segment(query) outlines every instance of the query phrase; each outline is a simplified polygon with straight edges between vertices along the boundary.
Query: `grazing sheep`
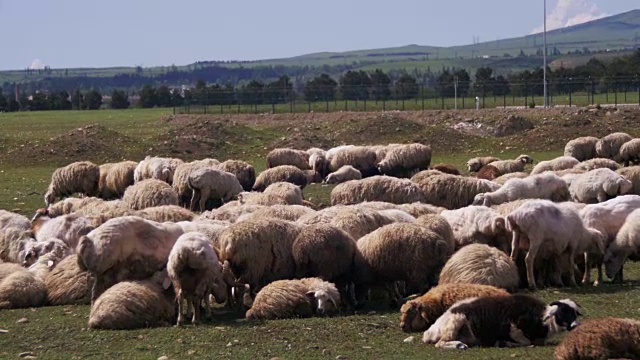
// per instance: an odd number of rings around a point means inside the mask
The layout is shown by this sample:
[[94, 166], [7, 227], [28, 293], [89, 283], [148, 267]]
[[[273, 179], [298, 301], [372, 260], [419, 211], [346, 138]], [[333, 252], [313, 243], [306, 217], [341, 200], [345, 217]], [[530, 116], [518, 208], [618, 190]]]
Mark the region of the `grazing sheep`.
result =
[[26, 257], [28, 245], [36, 242], [33, 232], [30, 230], [23, 230], [19, 228], [9, 227], [0, 231], [0, 262], [9, 262], [21, 264], [23, 263]]
[[195, 211], [196, 203], [200, 211], [206, 211], [206, 202], [211, 198], [215, 200], [220, 200], [223, 204], [235, 198], [239, 193], [243, 191], [242, 186], [234, 174], [214, 169], [205, 168], [201, 168], [191, 172], [188, 179], [188, 184], [193, 193], [190, 208]]
[[416, 218], [417, 218], [423, 215], [430, 214], [438, 214], [447, 209], [441, 207], [437, 207], [430, 204], [426, 204], [418, 202], [396, 205], [397, 209], [404, 211]]
[[425, 197], [419, 186], [410, 180], [397, 178], [388, 176], [375, 176], [359, 180], [353, 180], [337, 185], [331, 192], [331, 199], [332, 205], [342, 204], [344, 205], [355, 204], [367, 201], [382, 201], [397, 204], [420, 202], [425, 202]]
[[0, 210], [0, 231], [5, 229], [11, 227], [23, 230], [29, 230], [31, 227], [31, 223], [28, 218], [22, 215], [11, 212], [4, 210]]
[[200, 320], [200, 305], [204, 299], [209, 310], [208, 294], [213, 293], [217, 302], [224, 303], [227, 299], [227, 290], [222, 277], [222, 266], [214, 250], [204, 234], [196, 232], [188, 232], [178, 238], [169, 255], [167, 266], [167, 271], [176, 293], [176, 300], [178, 311], [177, 325], [182, 325], [184, 321], [183, 314], [183, 304], [186, 299], [189, 310], [192, 306], [194, 310], [192, 324], [198, 324]]
[[456, 209], [468, 206], [472, 204], [476, 195], [482, 193], [493, 192], [500, 188], [500, 185], [487, 180], [477, 179], [446, 174], [445, 174], [430, 177], [418, 183], [426, 198], [425, 202], [430, 204], [448, 209]]
[[297, 223], [304, 225], [323, 224], [330, 224], [344, 231], [354, 239], [359, 239], [363, 236], [383, 226], [395, 222], [391, 218], [383, 216], [379, 211], [373, 210], [365, 207], [355, 206], [334, 206], [312, 214], [306, 215], [298, 219]]
[[72, 213], [51, 219], [45, 216], [39, 216], [34, 221], [40, 222], [37, 228], [34, 226], [36, 240], [42, 242], [53, 238], [62, 240], [70, 249], [75, 249], [81, 236], [86, 235], [95, 228], [90, 222], [89, 219], [76, 213]]
[[531, 172], [531, 175], [539, 174], [548, 171], [558, 171], [563, 170], [570, 169], [577, 165], [580, 161], [573, 157], [569, 156], [561, 156], [563, 157], [558, 157], [552, 160], [544, 161], [539, 162], [533, 169]]
[[640, 166], [632, 166], [628, 167], [625, 167], [615, 171], [617, 173], [632, 183], [632, 189], [627, 193], [630, 194], [640, 195]]
[[[351, 165], [359, 171], [361, 172], [363, 178], [380, 174], [377, 167], [377, 157], [375, 151], [369, 147], [361, 146], [350, 146], [352, 147], [330, 149], [327, 153], [327, 159], [329, 162], [329, 171], [334, 172], [346, 165]], [[339, 149], [332, 153], [333, 149]]]
[[484, 244], [472, 244], [462, 248], [458, 251], [447, 261], [440, 274], [439, 281], [439, 285], [451, 283], [463, 283], [489, 285], [505, 289], [511, 291], [517, 289], [519, 282], [518, 268], [505, 252]]
[[503, 176], [503, 173], [497, 168], [496, 167], [489, 164], [483, 167], [477, 172], [476, 177], [476, 178], [480, 179], [489, 180], [494, 180], [498, 178]]
[[431, 162], [432, 151], [430, 146], [417, 143], [395, 146], [387, 152], [383, 160], [378, 163], [377, 167], [380, 174], [399, 177], [410, 177], [420, 171], [428, 169]]
[[464, 299], [488, 296], [507, 296], [510, 294], [502, 289], [487, 285], [460, 283], [449, 283], [436, 286], [423, 295], [407, 302], [401, 308], [400, 328], [405, 332], [410, 332], [425, 331], [449, 308], [457, 302]]
[[596, 144], [596, 153], [597, 157], [610, 159], [614, 160], [619, 163], [620, 159], [620, 149], [623, 144], [633, 139], [629, 134], [621, 132], [618, 132], [607, 135], [599, 140]]
[[237, 178], [241, 185], [244, 191], [251, 191], [254, 185], [256, 180], [256, 176], [254, 167], [248, 163], [244, 161], [236, 160], [228, 160], [223, 162], [216, 166], [216, 169], [230, 173], [234, 174]]
[[379, 213], [383, 216], [390, 219], [394, 222], [399, 222], [414, 223], [417, 219], [404, 211], [399, 209], [386, 209], [384, 210], [380, 210]]
[[307, 181], [306, 173], [294, 166], [288, 165], [284, 165], [265, 170], [258, 176], [253, 187], [253, 191], [263, 191], [270, 185], [279, 182], [288, 182], [299, 186], [302, 188], [306, 187]]
[[171, 184], [173, 180], [173, 175], [175, 167], [170, 159], [157, 157], [146, 156], [144, 160], [140, 161], [134, 170], [134, 182], [137, 183], [147, 179], [154, 179]]
[[272, 206], [264, 207], [253, 212], [244, 214], [237, 219], [237, 222], [253, 219], [273, 218], [291, 221], [296, 221], [304, 216], [309, 216], [317, 212], [303, 205], [274, 205]]
[[477, 243], [491, 245], [505, 252], [509, 252], [510, 241], [509, 233], [506, 229], [505, 220], [499, 213], [487, 207], [481, 206], [469, 206], [460, 209], [443, 211], [440, 215], [450, 224], [454, 238], [455, 250], [462, 248], [470, 244]]
[[78, 264], [76, 256], [67, 256], [54, 267], [44, 278], [44, 283], [47, 290], [47, 304], [56, 306], [59, 305], [88, 305], [91, 301], [91, 286], [93, 282], [93, 278], [89, 272], [81, 270]]
[[170, 252], [178, 237], [183, 234], [182, 227], [172, 223], [159, 223], [132, 216], [127, 216], [110, 220], [80, 239], [76, 250], [78, 262], [81, 270], [88, 270], [95, 278], [92, 290], [92, 302], [109, 287], [119, 281], [130, 279], [138, 280], [146, 278], [165, 266]]
[[337, 184], [352, 180], [358, 180], [362, 179], [362, 175], [359, 170], [355, 169], [352, 165], [346, 165], [341, 167], [341, 168], [334, 172], [329, 174], [325, 179], [325, 183], [330, 184]]
[[87, 161], [75, 162], [64, 167], [58, 168], [53, 172], [50, 183], [44, 196], [46, 206], [53, 204], [57, 198], [66, 198], [76, 193], [80, 193], [87, 196], [92, 196], [97, 195], [100, 175], [99, 166]]
[[[273, 194], [266, 194], [259, 192], [242, 192], [237, 195], [237, 205], [240, 207], [249, 205], [258, 206], [264, 206], [268, 207], [276, 205], [288, 205], [287, 201], [283, 198], [277, 195]], [[297, 203], [302, 203], [303, 200], [301, 200]]]
[[443, 173], [454, 175], [461, 175], [460, 171], [452, 164], [448, 164], [438, 163], [440, 164], [433, 165], [430, 169], [439, 171]]
[[414, 224], [422, 226], [432, 231], [441, 236], [446, 243], [449, 249], [451, 254], [453, 254], [456, 248], [456, 242], [452, 227], [446, 219], [442, 215], [438, 214], [425, 214], [415, 219]]
[[309, 167], [316, 172], [319, 173], [323, 179], [329, 172], [328, 168], [329, 164], [326, 157], [326, 151], [318, 148], [311, 148], [306, 151], [309, 155]]
[[596, 144], [599, 139], [595, 137], [588, 136], [586, 137], [580, 137], [569, 141], [566, 145], [564, 149], [564, 156], [570, 156], [575, 158], [579, 161], [585, 161], [596, 157]]
[[205, 235], [209, 243], [218, 254], [220, 247], [219, 240], [220, 236], [224, 230], [230, 226], [231, 224], [227, 222], [213, 220], [199, 219], [192, 222], [186, 221], [175, 223], [182, 228], [185, 233], [192, 232], [198, 232]]
[[277, 182], [268, 186], [263, 192], [264, 195], [270, 196], [274, 196], [278, 197], [282, 199], [289, 205], [303, 205], [303, 194], [301, 188], [291, 183], [285, 182]]
[[505, 160], [495, 161], [490, 164], [499, 170], [498, 171], [502, 174], [517, 172], [523, 172], [526, 164], [533, 164], [534, 160], [530, 156], [526, 155], [520, 155], [514, 160]]
[[194, 161], [189, 163], [184, 163], [178, 166], [175, 171], [174, 174], [172, 186], [178, 195], [179, 197], [179, 205], [185, 207], [189, 206], [192, 196], [192, 192], [188, 184], [189, 177], [193, 171], [202, 168], [209, 168], [211, 169], [216, 168], [217, 164], [211, 164], [208, 162]]
[[[605, 266], [605, 271], [607, 276], [612, 279], [622, 268], [625, 262], [630, 255], [637, 254], [640, 248], [640, 209], [636, 209], [627, 216], [624, 223], [617, 234], [614, 241], [610, 243], [606, 250], [603, 261]], [[619, 281], [623, 281], [620, 275]]]
[[[433, 176], [442, 175], [446, 174], [438, 170], [432, 169], [428, 169], [430, 170], [425, 170], [418, 173], [411, 177], [412, 182], [421, 183], [419, 182], [425, 181], [429, 178]], [[448, 174], [446, 175], [450, 175], [452, 174]]]
[[496, 161], [502, 160], [496, 157], [492, 157], [488, 156], [490, 157], [479, 157], [473, 158], [467, 161], [466, 165], [469, 172], [478, 172], [480, 169], [489, 164]]
[[231, 223], [236, 222], [238, 218], [244, 214], [250, 213], [266, 207], [262, 205], [242, 204], [230, 202], [217, 209], [210, 211], [203, 212], [198, 218], [199, 219], [214, 220], [227, 221]]
[[499, 205], [495, 205], [491, 206], [491, 210], [492, 209], [499, 213], [500, 215], [505, 216], [509, 214], [511, 212], [518, 208], [522, 205], [530, 201], [535, 200], [533, 199], [521, 199], [515, 201], [504, 203]]
[[195, 218], [195, 214], [192, 212], [179, 206], [173, 205], [164, 205], [162, 206], [150, 207], [137, 211], [134, 215], [144, 219], [162, 223], [163, 222], [173, 222], [190, 221]]
[[[569, 266], [569, 280], [572, 286], [577, 286], [573, 272], [575, 267], [574, 262], [576, 254], [584, 252], [578, 250], [604, 243], [604, 236], [600, 231], [585, 227], [575, 207], [565, 206], [546, 200], [533, 200], [524, 204], [506, 216], [506, 224], [507, 230], [512, 232], [513, 236], [511, 251], [511, 259], [515, 261], [520, 250], [527, 247], [526, 241], [520, 241], [523, 235], [528, 239], [528, 250], [525, 260], [527, 275], [527, 281], [530, 288], [536, 288], [534, 273], [534, 265], [536, 257], [549, 258], [553, 256], [566, 256]], [[563, 286], [561, 269], [556, 268], [552, 278], [556, 285]]]
[[537, 175], [533, 175], [523, 179], [512, 179], [508, 181], [496, 191], [476, 195], [474, 199], [473, 205], [491, 206], [526, 198], [548, 199], [554, 201], [564, 201], [569, 200], [571, 196], [567, 185], [563, 179], [552, 173], [546, 172]]
[[271, 151], [267, 154], [266, 161], [266, 169], [284, 165], [289, 165], [294, 166], [302, 170], [308, 170], [312, 168], [309, 165], [309, 159], [310, 155], [306, 151], [287, 148], [278, 148]]
[[307, 278], [298, 280], [280, 280], [271, 283], [259, 291], [252, 306], [246, 313], [246, 318], [252, 320], [282, 319], [286, 318], [309, 317], [316, 313], [323, 315], [331, 315], [337, 311], [340, 301], [340, 296], [334, 284], [322, 280], [318, 278]]
[[640, 165], [640, 139], [633, 139], [621, 145], [619, 152], [619, 158], [623, 163], [625, 167], [630, 165], [631, 162], [634, 165]]
[[174, 323], [175, 313], [174, 292], [169, 278], [164, 271], [156, 273], [148, 280], [124, 281], [116, 284], [105, 291], [95, 302], [91, 308], [88, 324], [89, 328], [118, 330], [144, 328], [162, 326], [169, 326]]
[[37, 277], [34, 273], [26, 269], [17, 267], [13, 264], [0, 263], [0, 309], [11, 309], [43, 306], [46, 296], [46, 289], [41, 279]]
[[478, 346], [491, 347], [502, 345], [511, 347], [535, 344], [542, 345], [548, 337], [556, 333], [573, 330], [578, 324], [577, 317], [581, 315], [579, 306], [574, 302], [568, 299], [553, 302], [548, 305], [532, 296], [520, 294], [505, 296], [493, 296], [465, 299], [455, 304], [444, 313], [423, 335], [423, 343], [435, 343], [437, 348], [454, 349], [465, 349], [471, 346]]
[[306, 181], [307, 185], [310, 184], [318, 184], [323, 182], [323, 177], [321, 173], [317, 172], [314, 170], [304, 170], [305, 178], [306, 176]]
[[633, 319], [628, 319], [608, 317], [587, 320], [564, 337], [562, 341], [556, 348], [554, 352], [554, 359], [559, 360], [607, 359], [616, 359], [621, 358], [636, 359], [640, 358], [640, 321]]
[[602, 158], [592, 158], [594, 159], [587, 160], [575, 165], [573, 169], [586, 172], [597, 169], [602, 168], [606, 168], [610, 169], [614, 171], [618, 170], [621, 166], [615, 161], [610, 159]]
[[98, 196], [103, 199], [108, 200], [121, 198], [125, 192], [126, 188], [134, 184], [134, 171], [138, 164], [133, 161], [125, 161], [121, 162], [104, 164], [100, 166], [100, 174]]
[[502, 185], [508, 181], [509, 180], [514, 178], [518, 178], [520, 179], [525, 178], [529, 176], [530, 175], [524, 172], [515, 172], [513, 173], [505, 174], [495, 178], [492, 181], [500, 185]]
[[150, 207], [154, 207], [164, 205], [178, 205], [179, 200], [178, 195], [169, 184], [163, 181], [155, 179], [146, 179], [148, 180], [143, 180], [127, 188], [124, 194], [122, 201], [132, 210], [141, 210]]
[[249, 284], [252, 291], [256, 292], [269, 283], [276, 280], [293, 278], [295, 274], [295, 263], [292, 253], [292, 246], [302, 227], [298, 224], [282, 220], [271, 219], [257, 219], [235, 223], [221, 233], [219, 240], [220, 248], [220, 259], [223, 263], [228, 261], [232, 271], [237, 277], [240, 283]]
[[607, 201], [607, 199], [628, 193], [632, 187], [632, 183], [620, 175], [609, 169], [605, 168], [600, 168], [580, 175], [576, 175], [569, 186], [569, 190], [573, 201], [579, 202], [587, 204]]
[[360, 271], [360, 280], [363, 286], [398, 281], [405, 281], [408, 287], [418, 289], [422, 293], [431, 286], [437, 283], [438, 274], [451, 254], [449, 245], [442, 236], [422, 226], [406, 223], [394, 223], [380, 228], [358, 240], [357, 244], [363, 259], [364, 265]]

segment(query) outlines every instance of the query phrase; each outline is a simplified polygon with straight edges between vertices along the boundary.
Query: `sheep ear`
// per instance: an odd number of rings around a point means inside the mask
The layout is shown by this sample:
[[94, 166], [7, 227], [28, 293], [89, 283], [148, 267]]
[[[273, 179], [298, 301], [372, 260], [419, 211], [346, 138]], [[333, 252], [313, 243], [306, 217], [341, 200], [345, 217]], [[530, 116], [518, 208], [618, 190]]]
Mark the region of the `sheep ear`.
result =
[[164, 290], [166, 290], [170, 287], [172, 283], [171, 284], [171, 279], [167, 276], [166, 275], [163, 279], [162, 286]]

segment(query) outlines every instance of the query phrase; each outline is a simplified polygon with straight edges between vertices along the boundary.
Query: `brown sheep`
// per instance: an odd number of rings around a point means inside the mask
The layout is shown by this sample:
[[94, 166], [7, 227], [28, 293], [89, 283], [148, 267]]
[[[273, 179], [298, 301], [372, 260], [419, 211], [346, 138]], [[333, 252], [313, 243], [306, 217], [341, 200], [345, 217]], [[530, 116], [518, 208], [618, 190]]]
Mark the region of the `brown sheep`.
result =
[[68, 256], [59, 263], [49, 274], [45, 276], [44, 281], [47, 291], [47, 303], [54, 306], [61, 305], [88, 305], [91, 301], [91, 286], [93, 279], [89, 272], [81, 270], [75, 256]]
[[49, 186], [44, 196], [45, 204], [48, 206], [54, 203], [57, 198], [63, 198], [68, 197], [76, 193], [80, 193], [89, 196], [93, 196], [97, 195], [100, 176], [100, 171], [99, 166], [87, 161], [75, 162], [64, 167], [58, 168], [53, 172]]
[[227, 160], [214, 167], [219, 170], [234, 174], [237, 178], [241, 185], [244, 191], [251, 191], [255, 183], [256, 179], [256, 175], [254, 167], [248, 163], [244, 161], [236, 160]]
[[479, 170], [476, 175], [476, 178], [481, 179], [489, 180], [493, 180], [502, 176], [503, 175], [500, 171], [499, 169], [494, 166], [490, 165], [486, 165]]
[[150, 207], [165, 205], [178, 205], [179, 202], [178, 195], [170, 185], [163, 181], [155, 179], [147, 179], [138, 182], [132, 186], [128, 187], [124, 194], [122, 201], [134, 210], [141, 210]]
[[608, 317], [587, 320], [565, 336], [561, 343], [555, 348], [554, 357], [557, 360], [607, 359], [627, 358], [634, 359], [640, 358], [640, 321], [633, 319], [627, 319]]
[[448, 209], [456, 209], [468, 206], [472, 204], [476, 195], [482, 193], [491, 192], [500, 188], [500, 185], [487, 180], [445, 174], [444, 174], [429, 177], [417, 183], [422, 190], [426, 198], [426, 202], [430, 204]]
[[134, 184], [134, 173], [137, 163], [133, 161], [125, 161], [121, 162], [104, 164], [100, 166], [100, 176], [98, 196], [103, 199], [108, 200], [121, 198], [124, 194], [126, 188]]
[[461, 175], [461, 174], [457, 168], [452, 164], [446, 164], [441, 163], [434, 165], [429, 169], [434, 170], [436, 170], [445, 173], [453, 175]]

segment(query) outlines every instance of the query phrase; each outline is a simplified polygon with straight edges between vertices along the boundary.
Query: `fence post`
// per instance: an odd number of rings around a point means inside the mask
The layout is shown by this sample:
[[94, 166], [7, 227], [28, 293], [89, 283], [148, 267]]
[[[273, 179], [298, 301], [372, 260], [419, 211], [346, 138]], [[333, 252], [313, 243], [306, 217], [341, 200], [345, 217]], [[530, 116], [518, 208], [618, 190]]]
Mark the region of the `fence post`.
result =
[[422, 106], [422, 111], [426, 110], [425, 109], [425, 104], [424, 89], [424, 85], [421, 84], [421, 90]]
[[614, 81], [614, 96], [615, 106], [617, 107], [618, 102], [617, 99], [618, 90], [617, 85], [617, 81]]
[[572, 107], [572, 80], [570, 77], [569, 82], [569, 106]]
[[507, 109], [506, 108], [506, 94], [507, 93], [503, 94], [503, 108]]
[[325, 99], [326, 103], [326, 111], [328, 114], [329, 110], [329, 103], [328, 99]]

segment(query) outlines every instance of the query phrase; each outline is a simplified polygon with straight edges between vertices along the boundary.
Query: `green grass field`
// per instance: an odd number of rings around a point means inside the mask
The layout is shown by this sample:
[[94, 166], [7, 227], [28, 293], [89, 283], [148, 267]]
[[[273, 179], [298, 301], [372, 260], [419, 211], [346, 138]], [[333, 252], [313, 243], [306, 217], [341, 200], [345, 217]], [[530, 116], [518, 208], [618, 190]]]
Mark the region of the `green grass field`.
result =
[[[174, 359], [230, 358], [236, 359], [278, 358], [289, 359], [334, 359], [340, 355], [353, 359], [422, 359], [426, 358], [453, 359], [551, 359], [554, 346], [513, 349], [475, 349], [464, 351], [442, 351], [421, 343], [421, 333], [405, 334], [399, 328], [398, 310], [388, 308], [384, 300], [378, 298], [361, 315], [326, 318], [284, 320], [253, 323], [238, 321], [243, 315], [218, 308], [212, 319], [197, 327], [144, 329], [131, 331], [99, 331], [87, 329], [89, 306], [49, 307], [0, 311], [0, 359], [18, 358], [20, 353], [30, 352], [39, 359], [100, 359], [104, 358], [153, 359], [164, 356]], [[36, 209], [43, 206], [42, 193], [47, 185], [53, 169], [61, 163], [83, 159], [86, 153], [63, 152], [64, 156], [47, 154], [42, 161], [25, 155], [36, 145], [49, 148], [62, 141], [72, 130], [96, 123], [113, 132], [110, 136], [126, 135], [135, 140], [123, 148], [115, 138], [112, 147], [93, 157], [98, 160], [117, 160], [153, 149], [160, 155], [173, 155], [187, 158], [232, 156], [250, 161], [260, 170], [264, 168], [264, 154], [283, 137], [293, 137], [291, 128], [304, 126], [313, 140], [323, 132], [320, 114], [317, 125], [308, 125], [291, 120], [247, 120], [251, 117], [202, 117], [202, 121], [218, 119], [227, 127], [207, 136], [220, 137], [224, 145], [213, 150], [202, 149], [195, 153], [173, 153], [160, 146], [159, 139], [178, 128], [180, 124], [160, 120], [171, 111], [167, 109], [147, 110], [20, 113], [16, 114], [0, 114], [0, 122], [3, 130], [0, 134], [0, 208], [18, 211], [28, 216]], [[534, 294], [547, 301], [570, 298], [583, 305], [587, 317], [614, 316], [639, 318], [640, 314], [640, 266], [631, 262], [624, 271], [628, 281], [623, 285], [604, 284], [596, 288], [589, 286], [572, 289], [545, 289]], [[538, 161], [552, 158], [562, 153], [559, 146], [546, 150], [536, 150], [536, 138], [531, 138], [530, 147], [515, 145], [521, 137], [480, 137], [470, 140], [451, 134], [446, 141], [470, 141], [468, 147], [442, 143], [432, 136], [427, 139], [441, 145], [434, 147], [434, 162], [453, 163], [462, 169], [465, 162], [472, 154], [498, 154], [505, 159], [515, 157], [525, 150]], [[412, 135], [441, 136], [442, 132], [429, 133], [431, 126], [404, 132], [397, 124], [389, 125], [389, 131], [377, 131], [386, 124], [381, 123], [344, 120], [339, 126], [358, 133], [343, 135], [340, 128], [326, 137], [335, 137], [334, 143], [345, 141], [356, 143], [385, 143], [399, 141]], [[305, 188], [305, 197], [316, 203], [329, 204], [330, 186], [313, 185]], [[457, 113], [464, 117], [480, 116], [485, 119], [503, 114], [495, 111], [469, 111]], [[561, 114], [526, 110], [519, 114], [536, 119]], [[638, 134], [636, 121], [624, 127], [614, 126]], [[608, 121], [640, 113], [636, 111], [607, 117]], [[426, 119], [436, 116], [437, 111], [415, 114]], [[410, 335], [416, 336], [411, 344], [402, 341]], [[29, 322], [17, 323], [24, 317]], [[85, 142], [93, 147], [96, 142]], [[580, 130], [571, 128], [572, 133]]]

